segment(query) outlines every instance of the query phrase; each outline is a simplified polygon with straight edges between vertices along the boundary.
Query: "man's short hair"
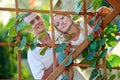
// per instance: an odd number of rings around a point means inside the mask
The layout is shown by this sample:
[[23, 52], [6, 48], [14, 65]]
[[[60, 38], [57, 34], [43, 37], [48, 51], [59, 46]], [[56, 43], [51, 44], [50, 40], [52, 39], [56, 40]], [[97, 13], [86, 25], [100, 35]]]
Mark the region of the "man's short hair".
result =
[[33, 13], [31, 12], [26, 13], [23, 17], [24, 18]]

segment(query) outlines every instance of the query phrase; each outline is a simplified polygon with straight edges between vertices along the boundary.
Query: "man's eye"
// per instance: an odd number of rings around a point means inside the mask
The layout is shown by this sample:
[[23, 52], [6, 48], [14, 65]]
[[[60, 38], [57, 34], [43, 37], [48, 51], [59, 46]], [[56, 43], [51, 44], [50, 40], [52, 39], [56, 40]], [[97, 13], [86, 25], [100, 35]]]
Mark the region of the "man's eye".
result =
[[56, 26], [58, 27], [59, 25], [59, 21]]
[[30, 20], [30, 24], [33, 25], [35, 23], [33, 19], [31, 22]]
[[41, 18], [38, 16], [36, 16], [36, 20], [39, 20]]

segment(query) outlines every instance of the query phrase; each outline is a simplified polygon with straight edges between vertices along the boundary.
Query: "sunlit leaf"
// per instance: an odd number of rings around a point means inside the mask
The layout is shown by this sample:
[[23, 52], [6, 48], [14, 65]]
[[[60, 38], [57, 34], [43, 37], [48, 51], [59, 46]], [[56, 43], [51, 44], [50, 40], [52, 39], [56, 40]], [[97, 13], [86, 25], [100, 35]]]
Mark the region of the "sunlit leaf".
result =
[[80, 18], [82, 16], [78, 15], [75, 15], [72, 19], [72, 20], [76, 20]]
[[15, 37], [16, 35], [16, 30], [12, 29], [10, 29], [9, 32], [9, 36], [11, 37]]
[[109, 62], [110, 61], [106, 60], [106, 65], [109, 69], [110, 68], [112, 67]]
[[73, 33], [69, 34], [66, 38], [66, 41], [72, 40], [70, 39], [72, 38], [74, 34]]
[[101, 5], [102, 1], [103, 0], [92, 0], [92, 6], [93, 10], [95, 10]]
[[54, 51], [57, 53], [64, 51], [64, 50], [66, 47], [66, 43], [61, 43], [57, 48], [56, 47]]
[[75, 8], [76, 15], [77, 13], [78, 15], [81, 10], [83, 6], [83, 5], [81, 0], [77, 2]]
[[88, 40], [93, 41], [94, 38], [92, 34], [91, 33], [88, 37]]
[[28, 24], [24, 26], [22, 30], [24, 31], [25, 30], [31, 29], [32, 27], [32, 26]]
[[45, 53], [48, 47], [44, 47], [40, 52], [41, 53], [39, 54], [43, 56]]
[[17, 32], [23, 29], [25, 25], [25, 23], [22, 19], [21, 23], [20, 21], [17, 27]]
[[63, 65], [68, 66], [72, 63], [72, 55], [71, 55], [68, 60], [68, 61]]
[[26, 46], [27, 41], [26, 38], [27, 37], [23, 37], [21, 42], [18, 47], [18, 50], [20, 50], [25, 46]]
[[110, 76], [109, 80], [114, 80], [116, 76], [115, 74], [114, 74]]
[[18, 15], [16, 19], [16, 21], [20, 20], [22, 18], [24, 18], [22, 17], [26, 14], [24, 13], [22, 13]]
[[39, 39], [40, 40], [48, 33], [44, 32], [40, 34]]
[[118, 26], [114, 24], [108, 24], [106, 30], [105, 28], [105, 33], [108, 34], [114, 33], [118, 31]]
[[61, 52], [58, 58], [58, 64], [61, 64], [66, 57], [66, 54], [62, 52]]
[[114, 37], [116, 36], [114, 36], [110, 34], [108, 35], [107, 35], [106, 39], [107, 37], [106, 45], [110, 46], [108, 47], [113, 47], [117, 45], [118, 42], [116, 38]]
[[119, 66], [120, 62], [120, 57], [119, 56], [115, 54], [111, 54], [109, 58], [107, 59], [109, 63], [112, 67], [116, 67]]
[[107, 49], [105, 49], [101, 52], [103, 53], [100, 53], [99, 58], [104, 58], [105, 57], [107, 53]]

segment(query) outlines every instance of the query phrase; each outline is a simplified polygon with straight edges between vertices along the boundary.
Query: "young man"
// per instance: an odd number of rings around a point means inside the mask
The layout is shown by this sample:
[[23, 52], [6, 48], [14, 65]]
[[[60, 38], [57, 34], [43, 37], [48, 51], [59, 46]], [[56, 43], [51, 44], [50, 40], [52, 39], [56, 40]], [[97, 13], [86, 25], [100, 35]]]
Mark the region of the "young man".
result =
[[[35, 79], [38, 79], [43, 80], [47, 78], [53, 70], [53, 65], [52, 67], [53, 59], [52, 48], [48, 48], [45, 53], [46, 54], [42, 56], [39, 54], [42, 49], [41, 47], [38, 47], [33, 50], [29, 50], [28, 53], [28, 62], [33, 75]], [[51, 38], [50, 36], [45, 29], [45, 26], [42, 19], [36, 14], [34, 13], [29, 13], [24, 16], [24, 20], [27, 24], [31, 24], [32, 26], [32, 30], [31, 28], [30, 32], [34, 33], [37, 38], [38, 39], [39, 39], [40, 34], [44, 32], [46, 32], [46, 33], [42, 39], [38, 40], [38, 42], [40, 43], [44, 43], [49, 45], [50, 43], [51, 45]], [[61, 80], [59, 76], [58, 80]]]

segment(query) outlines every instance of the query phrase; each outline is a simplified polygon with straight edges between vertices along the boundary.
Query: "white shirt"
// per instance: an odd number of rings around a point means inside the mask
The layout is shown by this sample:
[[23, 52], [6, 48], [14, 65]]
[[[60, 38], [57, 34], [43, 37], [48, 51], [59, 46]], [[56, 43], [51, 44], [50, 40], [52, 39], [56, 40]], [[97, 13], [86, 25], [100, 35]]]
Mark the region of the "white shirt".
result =
[[[52, 48], [47, 49], [45, 53], [46, 54], [42, 56], [41, 54], [40, 56], [40, 52], [42, 49], [42, 47], [37, 47], [33, 50], [31, 50], [29, 49], [27, 57], [30, 68], [34, 78], [37, 79], [41, 79], [43, 75], [45, 70], [47, 69], [52, 65], [53, 61], [53, 57]], [[56, 80], [61, 80], [62, 76], [61, 76]], [[40, 43], [39, 40], [38, 42]], [[51, 34], [50, 32], [49, 34]]]
[[[85, 30], [84, 21], [83, 19], [80, 23], [80, 28], [81, 28], [78, 40], [74, 41], [71, 41], [71, 45], [78, 45], [82, 43], [85, 39]], [[88, 25], [87, 26], [88, 35], [92, 32], [92, 28]]]
[[[74, 76], [75, 75], [73, 80], [88, 80], [90, 75], [90, 71], [91, 71], [89, 68], [85, 70], [82, 71], [79, 67], [73, 67], [74, 72]], [[78, 40], [74, 41], [71, 41], [71, 45], [78, 45], [82, 43], [86, 38], [85, 35], [85, 30], [84, 21], [83, 19], [80, 23], [80, 27], [81, 29]], [[92, 28], [88, 25], [87, 24], [88, 35], [92, 32]], [[79, 58], [78, 58], [75, 60], [79, 62], [83, 59], [82, 58], [80, 55]], [[79, 74], [79, 78], [78, 76]], [[77, 75], [76, 76], [76, 74], [77, 74]]]

